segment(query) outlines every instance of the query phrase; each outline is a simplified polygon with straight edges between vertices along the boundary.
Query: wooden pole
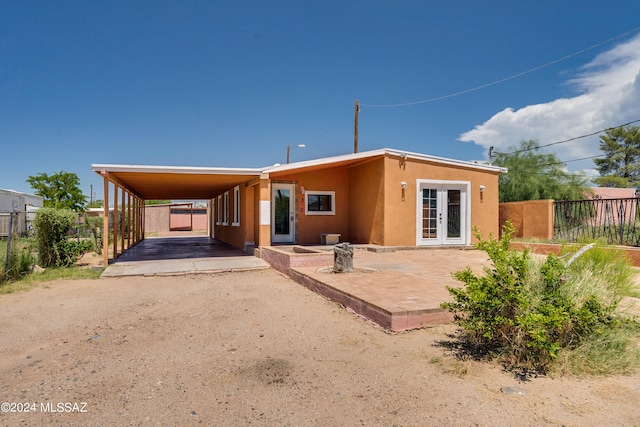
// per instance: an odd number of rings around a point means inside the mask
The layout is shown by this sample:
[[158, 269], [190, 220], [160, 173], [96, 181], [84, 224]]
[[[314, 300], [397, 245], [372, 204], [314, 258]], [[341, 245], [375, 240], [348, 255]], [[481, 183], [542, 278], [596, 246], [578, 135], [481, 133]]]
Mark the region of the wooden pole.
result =
[[127, 250], [132, 246], [134, 227], [134, 220], [132, 216], [132, 207], [133, 195], [129, 191], [127, 198], [127, 211], [128, 219], [127, 226], [128, 224], [127, 237]]
[[358, 153], [358, 127], [359, 113], [360, 109], [359, 102], [358, 100], [355, 100], [354, 111], [354, 116], [355, 114], [354, 121], [354, 153]]
[[107, 178], [103, 176], [104, 185], [103, 202], [103, 262], [105, 269], [108, 265], [108, 263], [109, 255], [108, 257], [109, 247], [109, 182]]
[[118, 245], [119, 217], [118, 196], [118, 192], [119, 188], [118, 184], [114, 183], [114, 187], [113, 218], [113, 260], [117, 259], [118, 255]]
[[127, 190], [123, 187], [121, 190], [121, 209], [120, 230], [121, 252], [119, 253], [124, 253], [125, 243], [125, 223], [126, 209], [125, 200], [126, 194], [125, 194]]

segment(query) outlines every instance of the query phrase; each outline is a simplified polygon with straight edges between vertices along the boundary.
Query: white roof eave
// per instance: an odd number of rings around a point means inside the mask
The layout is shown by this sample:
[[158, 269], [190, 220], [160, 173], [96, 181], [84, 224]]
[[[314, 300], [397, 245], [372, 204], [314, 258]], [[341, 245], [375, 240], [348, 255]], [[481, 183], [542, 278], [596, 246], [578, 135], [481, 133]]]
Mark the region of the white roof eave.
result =
[[494, 172], [503, 173], [507, 172], [506, 168], [473, 162], [451, 159], [400, 150], [387, 148], [342, 155], [292, 163], [281, 165], [277, 164], [263, 169], [265, 173], [285, 171], [320, 165], [327, 165], [344, 161], [354, 160], [387, 155], [392, 155], [419, 160], [423, 160], [448, 165], [477, 169]]
[[231, 175], [251, 175], [260, 176], [262, 172], [262, 168], [233, 168], [211, 167], [191, 167], [169, 166], [132, 165], [100, 164], [92, 164], [92, 171], [97, 173], [106, 172], [148, 173], [174, 173], [178, 174]]

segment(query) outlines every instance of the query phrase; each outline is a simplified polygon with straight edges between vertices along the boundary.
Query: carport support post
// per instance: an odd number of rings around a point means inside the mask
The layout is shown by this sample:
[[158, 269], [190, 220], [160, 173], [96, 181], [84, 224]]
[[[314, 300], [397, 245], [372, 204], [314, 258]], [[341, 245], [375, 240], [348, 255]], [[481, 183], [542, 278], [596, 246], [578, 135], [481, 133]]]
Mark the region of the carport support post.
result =
[[135, 226], [135, 241], [136, 245], [140, 240], [141, 220], [141, 204], [140, 206], [141, 201], [137, 196], [135, 199], [135, 215], [136, 219]]
[[134, 221], [132, 217], [132, 195], [129, 191], [127, 199], [127, 213], [128, 219], [127, 242], [127, 249], [128, 249], [132, 246], [133, 236], [133, 228]]
[[125, 203], [126, 189], [122, 187], [121, 196], [121, 211], [122, 211], [120, 223], [120, 241], [121, 239], [120, 245], [121, 249], [120, 253], [124, 253], [125, 247], [125, 226], [126, 216]]
[[141, 199], [141, 206], [140, 211], [141, 219], [140, 236], [140, 240], [143, 240], [145, 236], [146, 213], [146, 204], [144, 199]]
[[118, 184], [114, 183], [114, 187], [113, 220], [113, 257], [115, 260], [118, 256], [118, 238], [119, 218], [118, 195]]
[[109, 242], [109, 182], [107, 178], [103, 177], [104, 184], [103, 189], [103, 197], [104, 201], [103, 208], [103, 248], [103, 264], [105, 268], [108, 266], [108, 262]]
[[213, 236], [212, 232], [213, 210], [212, 211], [213, 204], [213, 199], [209, 199], [207, 206], [207, 234], [211, 239]]

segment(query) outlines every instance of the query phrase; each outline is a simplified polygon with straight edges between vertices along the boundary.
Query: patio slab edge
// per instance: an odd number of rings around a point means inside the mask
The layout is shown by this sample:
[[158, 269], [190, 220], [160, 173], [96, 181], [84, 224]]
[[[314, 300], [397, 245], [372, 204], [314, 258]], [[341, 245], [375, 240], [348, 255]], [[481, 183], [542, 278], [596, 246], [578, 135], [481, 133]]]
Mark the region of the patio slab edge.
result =
[[453, 322], [453, 315], [444, 309], [437, 308], [414, 310], [407, 310], [397, 305], [391, 310], [374, 304], [343, 291], [299, 270], [291, 268], [286, 275], [296, 282], [332, 301], [339, 303], [349, 310], [391, 332], [399, 332]]

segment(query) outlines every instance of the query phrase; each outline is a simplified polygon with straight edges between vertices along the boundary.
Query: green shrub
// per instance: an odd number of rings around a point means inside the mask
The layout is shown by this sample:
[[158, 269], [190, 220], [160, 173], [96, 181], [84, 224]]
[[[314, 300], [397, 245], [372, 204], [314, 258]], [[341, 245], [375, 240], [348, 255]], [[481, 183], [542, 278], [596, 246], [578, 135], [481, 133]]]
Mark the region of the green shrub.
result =
[[68, 210], [49, 208], [42, 208], [37, 211], [35, 221], [37, 248], [40, 262], [42, 267], [61, 266], [69, 266], [76, 262], [83, 253], [91, 249], [91, 243], [84, 241], [76, 241], [68, 239], [68, 234], [77, 216], [75, 212]]
[[[556, 255], [550, 255], [541, 263], [534, 262], [527, 250], [520, 252], [509, 250], [510, 238], [514, 230], [512, 224], [506, 224], [501, 239], [482, 240], [476, 229], [477, 248], [486, 251], [493, 265], [485, 268], [483, 275], [475, 275], [470, 268], [454, 273], [454, 277], [466, 285], [462, 288], [448, 288], [455, 301], [441, 304], [454, 314], [455, 322], [460, 326], [466, 346], [477, 355], [500, 358], [508, 367], [528, 369], [543, 372], [553, 370], [561, 354], [563, 360], [578, 360], [580, 351], [594, 352], [603, 335], [610, 336], [626, 322], [616, 314], [615, 310], [624, 292], [628, 291], [633, 271], [624, 256], [604, 254], [603, 248], [589, 250], [568, 267]], [[615, 348], [638, 352], [637, 345], [620, 345]], [[625, 335], [628, 342], [635, 340], [635, 334], [619, 334], [621, 343]], [[603, 352], [612, 351], [609, 345]]]
[[28, 243], [21, 239], [13, 239], [12, 242], [9, 257], [8, 268], [4, 271], [7, 264], [6, 256], [7, 248], [7, 241], [4, 239], [0, 245], [0, 259], [2, 260], [0, 268], [0, 282], [3, 280], [14, 280], [18, 279], [30, 271], [31, 266], [35, 261]]
[[102, 234], [100, 230], [103, 225], [103, 218], [85, 215], [85, 224], [89, 231], [91, 239], [92, 246], [92, 250], [98, 254], [102, 254], [103, 245], [103, 241]]

